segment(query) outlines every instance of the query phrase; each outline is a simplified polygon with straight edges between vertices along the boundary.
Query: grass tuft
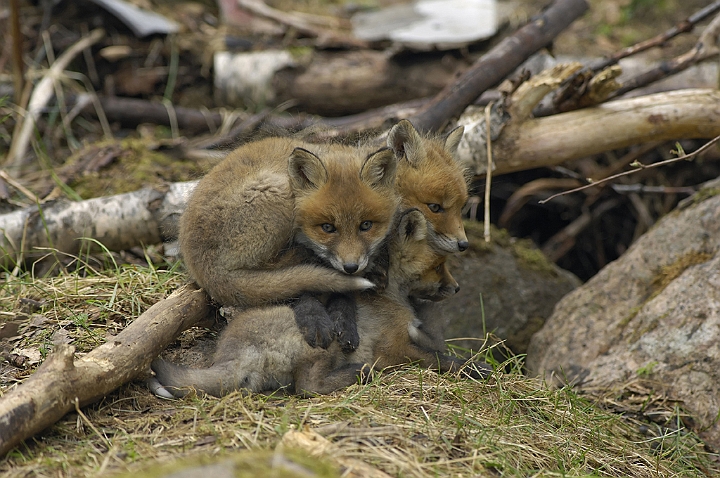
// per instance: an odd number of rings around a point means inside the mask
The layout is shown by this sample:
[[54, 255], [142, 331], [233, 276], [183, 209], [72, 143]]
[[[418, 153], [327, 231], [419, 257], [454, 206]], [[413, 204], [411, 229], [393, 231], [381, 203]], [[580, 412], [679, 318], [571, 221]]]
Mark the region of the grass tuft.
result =
[[[257, 476], [284, 476], [267, 474], [279, 466], [316, 476], [340, 476], [349, 460], [355, 459], [392, 476], [415, 477], [446, 476], [580, 476], [677, 477], [710, 476], [720, 472], [720, 467], [698, 438], [686, 428], [687, 419], [675, 405], [652, 396], [639, 403], [637, 390], [582, 396], [570, 387], [555, 388], [521, 375], [522, 357], [511, 357], [495, 366], [506, 371], [483, 381], [466, 380], [454, 375], [442, 375], [410, 365], [376, 372], [369, 383], [355, 385], [331, 395], [305, 399], [289, 396], [234, 393], [220, 399], [194, 395], [176, 401], [156, 398], [140, 383], [130, 383], [79, 413], [71, 413], [41, 435], [26, 441], [0, 462], [1, 476], [96, 476], [122, 472], [142, 476], [159, 476], [180, 466], [239, 463]], [[185, 281], [184, 275], [172, 270], [118, 264], [103, 271], [66, 272], [54, 277], [8, 276], [0, 292], [0, 324], [19, 323], [16, 335], [3, 339], [7, 360], [0, 367], [0, 396], [8, 392], [28, 377], [58, 340], [74, 343], [80, 356], [100, 344]], [[333, 448], [314, 461], [301, 460], [308, 452], [279, 451], [278, 445], [288, 432], [311, 430], [325, 437]], [[182, 354], [204, 331], [191, 330], [174, 345]], [[665, 414], [657, 421], [647, 421], [649, 411]], [[492, 354], [486, 350], [480, 358], [492, 361]], [[36, 358], [16, 361], [24, 353]]]

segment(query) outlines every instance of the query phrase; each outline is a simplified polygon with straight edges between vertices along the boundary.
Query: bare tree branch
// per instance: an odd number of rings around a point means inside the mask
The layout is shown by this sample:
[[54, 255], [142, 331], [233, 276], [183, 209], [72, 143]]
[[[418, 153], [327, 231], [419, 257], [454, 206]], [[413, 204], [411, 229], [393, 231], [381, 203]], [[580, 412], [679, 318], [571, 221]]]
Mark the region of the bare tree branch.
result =
[[683, 160], [690, 160], [708, 149], [720, 140], [720, 136], [717, 136], [711, 140], [700, 148], [693, 152], [688, 154], [647, 165], [642, 164], [638, 162], [632, 164], [636, 165], [635, 169], [619, 173], [583, 186], [555, 194], [543, 200], [538, 201], [541, 205], [557, 197], [569, 194], [600, 185], [618, 178], [632, 174], [645, 169], [649, 169], [663, 166]]
[[424, 108], [409, 119], [420, 129], [430, 131], [438, 130], [452, 118], [457, 116], [483, 92], [501, 81], [524, 61], [537, 51], [546, 46], [564, 29], [587, 10], [588, 6], [585, 0], [557, 0], [535, 19], [510, 36], [506, 38], [475, 62], [473, 66], [455, 82], [445, 88]]

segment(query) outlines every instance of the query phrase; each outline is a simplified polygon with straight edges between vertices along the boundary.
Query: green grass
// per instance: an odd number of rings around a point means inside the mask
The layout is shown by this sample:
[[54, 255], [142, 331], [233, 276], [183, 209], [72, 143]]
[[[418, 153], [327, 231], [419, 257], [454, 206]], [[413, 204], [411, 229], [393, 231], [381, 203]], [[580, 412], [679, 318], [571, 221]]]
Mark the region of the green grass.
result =
[[[494, 365], [512, 371], [481, 382], [450, 375], [442, 375], [410, 365], [376, 373], [368, 384], [358, 384], [331, 395], [308, 399], [235, 393], [220, 399], [194, 396], [179, 400], [162, 400], [151, 395], [142, 383], [130, 383], [79, 413], [71, 413], [42, 434], [21, 444], [0, 462], [1, 476], [91, 476], [125, 471], [136, 475], [150, 467], [145, 477], [168, 472], [163, 466], [181, 459], [202, 467], [210, 462], [236, 460], [238, 469], [249, 469], [247, 463], [254, 463], [256, 476], [278, 472], [277, 467], [310, 469], [319, 476], [339, 476], [353, 459], [393, 476], [412, 477], [449, 476], [628, 476], [632, 477], [707, 476], [720, 471], [698, 438], [683, 427], [681, 411], [666, 406], [664, 424], [641, 421], [630, 405], [618, 407], [627, 397], [621, 394], [609, 398], [582, 396], [569, 387], [555, 388], [520, 374], [522, 359], [511, 356], [506, 363]], [[91, 350], [185, 281], [184, 275], [170, 269], [119, 265], [103, 271], [82, 270], [45, 278], [9, 277], [0, 292], [0, 321], [21, 320], [20, 335], [10, 343], [17, 349], [53, 349], [52, 337], [62, 327], [81, 355]], [[37, 362], [20, 369], [4, 363], [0, 369], [0, 394], [6, 394], [32, 372]], [[278, 445], [298, 432], [303, 436], [323, 436], [328, 443], [301, 449], [299, 455]], [[174, 345], [181, 354], [200, 337], [213, 335], [202, 330], [190, 330]], [[29, 313], [20, 311], [23, 297], [44, 303], [41, 309]], [[602, 410], [596, 403], [613, 403], [609, 410], [622, 410], [625, 415]], [[297, 457], [311, 453], [321, 457], [308, 464]], [[45, 319], [37, 329], [29, 324], [39, 315]]]

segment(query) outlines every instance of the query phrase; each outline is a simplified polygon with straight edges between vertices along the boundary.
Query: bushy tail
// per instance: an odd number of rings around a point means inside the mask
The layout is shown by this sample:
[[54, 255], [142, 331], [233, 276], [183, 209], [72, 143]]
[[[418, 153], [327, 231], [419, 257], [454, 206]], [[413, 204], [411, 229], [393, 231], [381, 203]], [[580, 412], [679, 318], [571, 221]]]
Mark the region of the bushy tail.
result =
[[151, 363], [151, 368], [155, 372], [157, 381], [174, 396], [180, 398], [185, 396], [193, 390], [202, 391], [208, 394], [219, 397], [232, 391], [247, 388], [246, 377], [243, 377], [242, 371], [226, 367], [226, 363], [202, 369], [195, 369], [182, 366], [160, 359], [156, 359]]
[[261, 306], [300, 296], [304, 292], [348, 292], [364, 290], [374, 287], [373, 283], [365, 278], [357, 276], [350, 276], [328, 268], [307, 264], [303, 264], [275, 270], [230, 270], [226, 281], [213, 284], [200, 284], [210, 295], [213, 299], [224, 305], [233, 305], [246, 307]]

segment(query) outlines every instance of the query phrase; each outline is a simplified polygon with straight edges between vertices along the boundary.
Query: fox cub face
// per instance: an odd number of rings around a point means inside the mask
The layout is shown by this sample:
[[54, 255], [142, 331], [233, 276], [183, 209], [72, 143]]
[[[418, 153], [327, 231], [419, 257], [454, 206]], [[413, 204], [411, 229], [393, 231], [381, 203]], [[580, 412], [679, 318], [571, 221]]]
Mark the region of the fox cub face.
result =
[[462, 222], [461, 211], [468, 198], [467, 185], [464, 168], [455, 160], [454, 155], [463, 134], [463, 127], [456, 128], [444, 138], [430, 138], [421, 136], [409, 121], [403, 119], [388, 132], [387, 145], [395, 151], [399, 159], [398, 189], [403, 201], [403, 207], [409, 208], [414, 207], [421, 211], [428, 222], [428, 240], [438, 251], [445, 254], [464, 251], [469, 246]]
[[391, 254], [391, 263], [390, 267], [396, 269], [391, 272], [396, 279], [407, 286], [410, 295], [416, 298], [437, 301], [455, 294], [459, 289], [458, 283], [450, 273], [446, 263], [446, 256], [438, 252], [428, 242], [429, 222], [419, 210], [411, 209], [402, 213], [399, 223], [397, 243], [393, 245], [395, 249]]
[[388, 234], [399, 205], [399, 198], [395, 188], [397, 161], [394, 151], [385, 148], [369, 153], [358, 148], [332, 146], [325, 148], [325, 154], [317, 155], [305, 149], [297, 148], [292, 152], [288, 166], [291, 187], [295, 196], [296, 241], [308, 247], [339, 271], [349, 274], [355, 274], [363, 271]]

